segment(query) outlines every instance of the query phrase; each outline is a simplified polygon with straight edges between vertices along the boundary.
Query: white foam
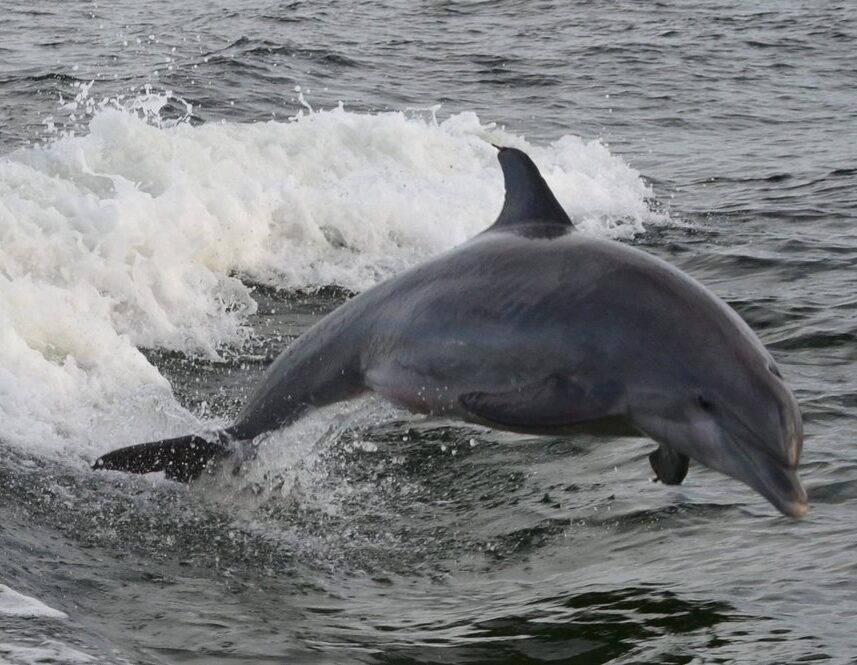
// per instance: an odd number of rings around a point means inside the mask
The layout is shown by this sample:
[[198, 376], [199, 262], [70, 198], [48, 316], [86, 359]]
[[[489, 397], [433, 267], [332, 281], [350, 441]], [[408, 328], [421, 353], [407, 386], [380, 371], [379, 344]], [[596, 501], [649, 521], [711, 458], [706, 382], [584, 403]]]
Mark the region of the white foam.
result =
[[7, 586], [0, 584], [0, 615], [31, 618], [39, 617], [57, 619], [64, 619], [68, 618], [65, 613], [50, 607], [38, 600], [15, 591]]
[[256, 305], [237, 275], [288, 289], [336, 284], [360, 291], [420, 260], [461, 243], [490, 224], [502, 205], [502, 177], [491, 142], [525, 148], [536, 159], [564, 206], [586, 232], [614, 236], [633, 235], [651, 216], [644, 201], [650, 193], [636, 172], [600, 144], [568, 135], [549, 145], [531, 145], [521, 137], [484, 124], [472, 113], [462, 113], [442, 122], [401, 113], [360, 114], [338, 109], [304, 115], [291, 121], [248, 124], [220, 123], [197, 126], [151, 122], [159, 107], [148, 94], [141, 101], [145, 114], [94, 104], [87, 135], [58, 137], [43, 147], [26, 148], [0, 158], [0, 440], [42, 454], [64, 452], [81, 461], [103, 451], [105, 438], [120, 444], [201, 426], [177, 405], [167, 383], [136, 348], [155, 347], [216, 357], [223, 345], [240, 345], [248, 333], [244, 322]]

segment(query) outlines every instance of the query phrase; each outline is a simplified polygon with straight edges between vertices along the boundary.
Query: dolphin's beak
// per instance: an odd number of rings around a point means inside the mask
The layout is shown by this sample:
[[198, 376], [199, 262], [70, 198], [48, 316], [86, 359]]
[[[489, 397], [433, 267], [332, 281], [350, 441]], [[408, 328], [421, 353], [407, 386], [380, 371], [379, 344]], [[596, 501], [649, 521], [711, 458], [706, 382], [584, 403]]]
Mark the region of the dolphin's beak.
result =
[[779, 510], [786, 515], [797, 518], [805, 516], [808, 512], [807, 494], [800, 481], [795, 468], [786, 465], [763, 450], [748, 446], [738, 446], [747, 464], [743, 467], [740, 478], [766, 498]]
[[762, 484], [753, 486], [784, 514], [797, 518], [805, 516], [808, 512], [808, 502], [806, 493], [795, 470], [786, 468], [773, 464], [762, 479]]

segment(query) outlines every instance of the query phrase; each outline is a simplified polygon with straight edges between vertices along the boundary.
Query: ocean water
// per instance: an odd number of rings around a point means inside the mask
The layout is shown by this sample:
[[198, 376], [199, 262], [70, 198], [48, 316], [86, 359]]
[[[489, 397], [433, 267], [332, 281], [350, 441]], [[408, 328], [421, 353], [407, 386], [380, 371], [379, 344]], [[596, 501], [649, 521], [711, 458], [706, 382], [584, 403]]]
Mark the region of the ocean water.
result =
[[[83, 2], [18, 4], [0, 0], [0, 663], [853, 663], [857, 656], [857, 87], [852, 60], [857, 38], [857, 10], [849, 3], [748, 2], [616, 3], [491, 0], [400, 2]], [[253, 463], [183, 486], [155, 477], [90, 472], [90, 462], [110, 448], [229, 423], [269, 361], [296, 336], [355, 293], [464, 240], [490, 225], [502, 205], [502, 179], [491, 142], [528, 150], [582, 232], [637, 245], [694, 275], [743, 315], [770, 349], [801, 404], [806, 435], [801, 468], [812, 510], [804, 520], [786, 519], [744, 485], [694, 465], [680, 488], [650, 483], [649, 441], [527, 437], [415, 416], [372, 398], [323, 409], [272, 436]]]

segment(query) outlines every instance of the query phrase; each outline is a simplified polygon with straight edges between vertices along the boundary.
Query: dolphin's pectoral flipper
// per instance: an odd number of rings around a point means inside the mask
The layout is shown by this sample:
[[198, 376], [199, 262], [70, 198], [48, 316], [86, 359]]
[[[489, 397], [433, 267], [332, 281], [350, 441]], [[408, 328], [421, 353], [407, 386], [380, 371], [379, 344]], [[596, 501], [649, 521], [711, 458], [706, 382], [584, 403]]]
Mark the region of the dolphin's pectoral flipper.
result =
[[652, 467], [656, 474], [658, 481], [668, 485], [678, 485], [682, 483], [688, 471], [689, 465], [689, 458], [685, 455], [666, 445], [660, 444], [658, 448], [649, 454], [649, 460]]
[[167, 478], [185, 483], [199, 476], [210, 461], [226, 456], [230, 451], [227, 434], [221, 433], [216, 435], [210, 440], [197, 435], [193, 435], [134, 445], [113, 451], [97, 459], [93, 465], [93, 469], [117, 470], [141, 474], [159, 471], [164, 471]]
[[463, 407], [478, 420], [502, 426], [535, 430], [567, 427], [590, 421], [605, 419], [620, 415], [621, 390], [613, 382], [604, 382], [584, 388], [570, 377], [561, 375], [552, 375], [541, 381], [523, 385], [509, 391], [493, 393], [485, 392], [472, 392], [460, 396], [459, 400]]

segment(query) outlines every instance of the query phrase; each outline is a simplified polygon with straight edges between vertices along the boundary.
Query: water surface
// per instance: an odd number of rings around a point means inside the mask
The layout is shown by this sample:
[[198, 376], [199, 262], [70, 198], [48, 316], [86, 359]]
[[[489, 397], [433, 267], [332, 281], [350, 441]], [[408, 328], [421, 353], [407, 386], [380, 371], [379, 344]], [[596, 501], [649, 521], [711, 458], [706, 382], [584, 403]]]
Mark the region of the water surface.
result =
[[[853, 67], [857, 12], [845, 3], [619, 3], [523, 2], [120, 2], [0, 3], [0, 662], [23, 663], [525, 663], [854, 662], [857, 618], [857, 451], [852, 432], [857, 406], [857, 169], [852, 137], [857, 135], [857, 97]], [[651, 442], [523, 437], [409, 414], [372, 399], [325, 409], [268, 439], [257, 461], [186, 488], [160, 479], [90, 473], [88, 463], [112, 447], [226, 423], [277, 351], [352, 294], [470, 237], [490, 224], [502, 204], [501, 177], [490, 141], [529, 149], [582, 231], [638, 245], [691, 273], [739, 311], [770, 348], [803, 408], [806, 434], [802, 470], [812, 509], [804, 521], [786, 519], [743, 485], [694, 465], [684, 486], [671, 489], [649, 482]]]

